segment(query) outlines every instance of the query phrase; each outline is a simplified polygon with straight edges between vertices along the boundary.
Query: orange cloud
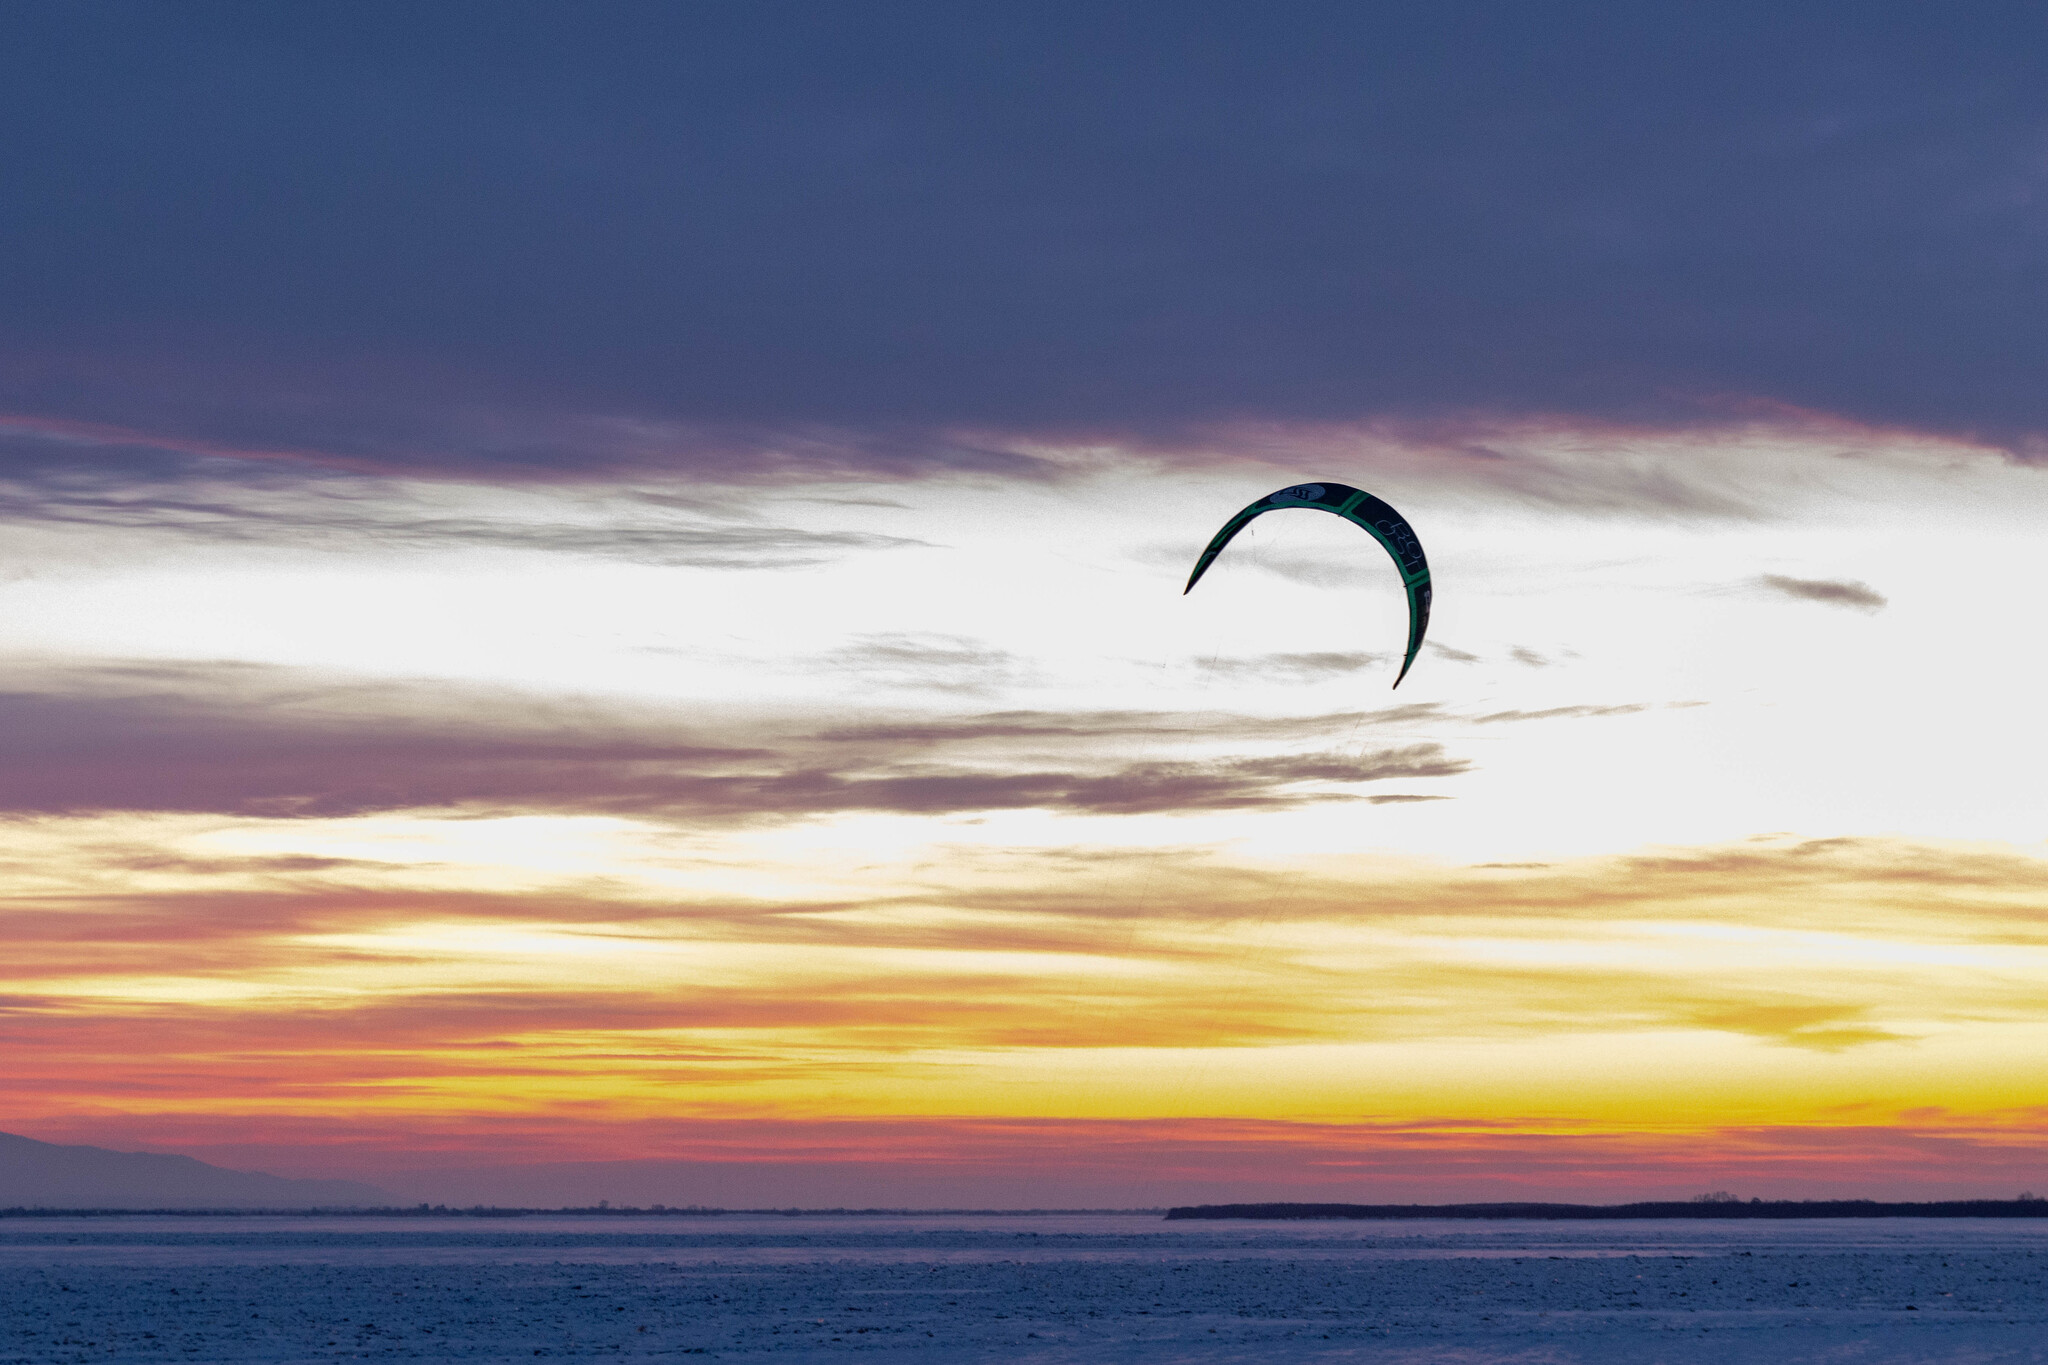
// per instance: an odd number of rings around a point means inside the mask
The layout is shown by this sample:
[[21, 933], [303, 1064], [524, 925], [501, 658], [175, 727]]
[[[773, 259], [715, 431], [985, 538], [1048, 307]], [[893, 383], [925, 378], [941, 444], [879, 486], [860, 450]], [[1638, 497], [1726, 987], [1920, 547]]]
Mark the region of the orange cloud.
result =
[[0, 1098], [17, 1127], [73, 1131], [124, 1113], [254, 1124], [378, 1122], [482, 1133], [507, 1120], [618, 1127], [751, 1114], [798, 1120], [935, 1114], [1161, 1121], [1179, 1113], [1413, 1124], [1446, 1113], [1515, 1130], [1688, 1131], [1837, 1123], [1845, 1105], [1890, 1114], [1930, 1106], [1966, 1118], [2020, 1107], [2045, 1025], [2029, 956], [2044, 949], [2041, 858], [2018, 849], [1876, 840], [1769, 841], [1532, 867], [1442, 867], [1355, 860], [1284, 870], [1192, 851], [1048, 850], [828, 875], [819, 894], [714, 897], [624, 875], [496, 894], [433, 886], [463, 869], [345, 859], [192, 857], [129, 833], [79, 845], [81, 891], [21, 898], [0, 913], [7, 948]]

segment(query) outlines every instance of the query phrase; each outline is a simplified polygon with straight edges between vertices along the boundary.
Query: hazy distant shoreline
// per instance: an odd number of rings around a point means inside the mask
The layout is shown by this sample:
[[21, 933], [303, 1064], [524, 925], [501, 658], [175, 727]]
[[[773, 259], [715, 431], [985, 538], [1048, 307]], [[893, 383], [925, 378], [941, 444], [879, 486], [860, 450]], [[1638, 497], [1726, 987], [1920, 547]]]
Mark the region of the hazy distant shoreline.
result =
[[2048, 1199], [2024, 1199], [1915, 1202], [1881, 1202], [1869, 1200], [1779, 1201], [1696, 1200], [1603, 1205], [1548, 1203], [1506, 1203], [1438, 1205], [1371, 1205], [1279, 1203], [1189, 1206], [1168, 1209], [1167, 1220], [1214, 1219], [1311, 1220], [1417, 1220], [1464, 1219], [1563, 1220], [1900, 1218], [2048, 1218]]
[[750, 1208], [635, 1206], [506, 1207], [449, 1205], [179, 1208], [67, 1208], [20, 1206], [0, 1208], [0, 1219], [139, 1217], [525, 1218], [530, 1217], [677, 1218], [1158, 1216], [1166, 1220], [1384, 1220], [1389, 1221], [1478, 1220], [1556, 1221], [1697, 1219], [1952, 1218], [2048, 1218], [2048, 1199], [1893, 1202], [1868, 1200], [1764, 1201], [1672, 1201], [1606, 1205], [1523, 1203], [1396, 1205], [1274, 1203], [1112, 1209]]
[[423, 1204], [402, 1206], [234, 1207], [208, 1208], [178, 1207], [101, 1207], [67, 1208], [27, 1206], [0, 1208], [0, 1218], [135, 1217], [397, 1217], [508, 1218], [552, 1216], [633, 1217], [941, 1217], [1171, 1216], [1165, 1208], [1059, 1208], [1031, 1209], [921, 1208], [743, 1208], [648, 1206], [499, 1207], [478, 1205], [463, 1207]]

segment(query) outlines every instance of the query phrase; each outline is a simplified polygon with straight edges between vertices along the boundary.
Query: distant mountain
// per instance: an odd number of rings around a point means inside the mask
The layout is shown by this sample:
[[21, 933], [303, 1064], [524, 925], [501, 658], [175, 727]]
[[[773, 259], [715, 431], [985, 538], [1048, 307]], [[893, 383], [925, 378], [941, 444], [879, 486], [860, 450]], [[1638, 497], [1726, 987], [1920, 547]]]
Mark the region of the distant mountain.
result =
[[354, 1181], [294, 1179], [218, 1167], [184, 1156], [118, 1152], [90, 1146], [52, 1144], [0, 1132], [0, 1208], [113, 1209], [375, 1207], [402, 1202], [388, 1192]]

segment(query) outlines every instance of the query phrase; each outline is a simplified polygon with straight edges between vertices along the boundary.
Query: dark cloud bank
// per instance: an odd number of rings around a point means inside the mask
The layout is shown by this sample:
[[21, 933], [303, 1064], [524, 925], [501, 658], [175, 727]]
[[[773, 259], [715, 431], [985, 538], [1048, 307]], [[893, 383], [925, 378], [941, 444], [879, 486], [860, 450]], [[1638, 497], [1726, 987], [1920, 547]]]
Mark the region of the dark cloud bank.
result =
[[242, 454], [343, 468], [542, 478], [628, 467], [751, 479], [786, 472], [1031, 471], [1018, 435], [1092, 434], [1171, 442], [1210, 423], [1559, 416], [1685, 425], [1803, 409], [2035, 447], [2048, 422], [2038, 360], [2048, 343], [2048, 59], [2034, 6], [1846, 4], [1174, 4], [488, 3], [285, 5], [79, 0], [6, 7], [0, 26], [0, 408], [36, 419], [5, 455], [9, 468], [165, 469]]

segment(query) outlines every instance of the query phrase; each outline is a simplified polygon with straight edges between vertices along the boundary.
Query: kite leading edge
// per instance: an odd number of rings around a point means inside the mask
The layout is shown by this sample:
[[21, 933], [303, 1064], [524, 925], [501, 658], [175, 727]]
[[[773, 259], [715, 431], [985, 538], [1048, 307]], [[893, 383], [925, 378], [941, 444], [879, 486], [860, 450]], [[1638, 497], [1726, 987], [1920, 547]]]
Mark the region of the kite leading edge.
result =
[[1264, 512], [1293, 508], [1316, 508], [1345, 518], [1372, 534], [1394, 559], [1406, 590], [1410, 612], [1409, 636], [1404, 660], [1393, 686], [1398, 687], [1418, 653], [1427, 630], [1431, 601], [1431, 578], [1423, 550], [1409, 523], [1386, 502], [1357, 488], [1333, 483], [1306, 483], [1279, 490], [1246, 507], [1227, 522], [1202, 552], [1183, 592], [1189, 592], [1220, 553], [1243, 527]]

